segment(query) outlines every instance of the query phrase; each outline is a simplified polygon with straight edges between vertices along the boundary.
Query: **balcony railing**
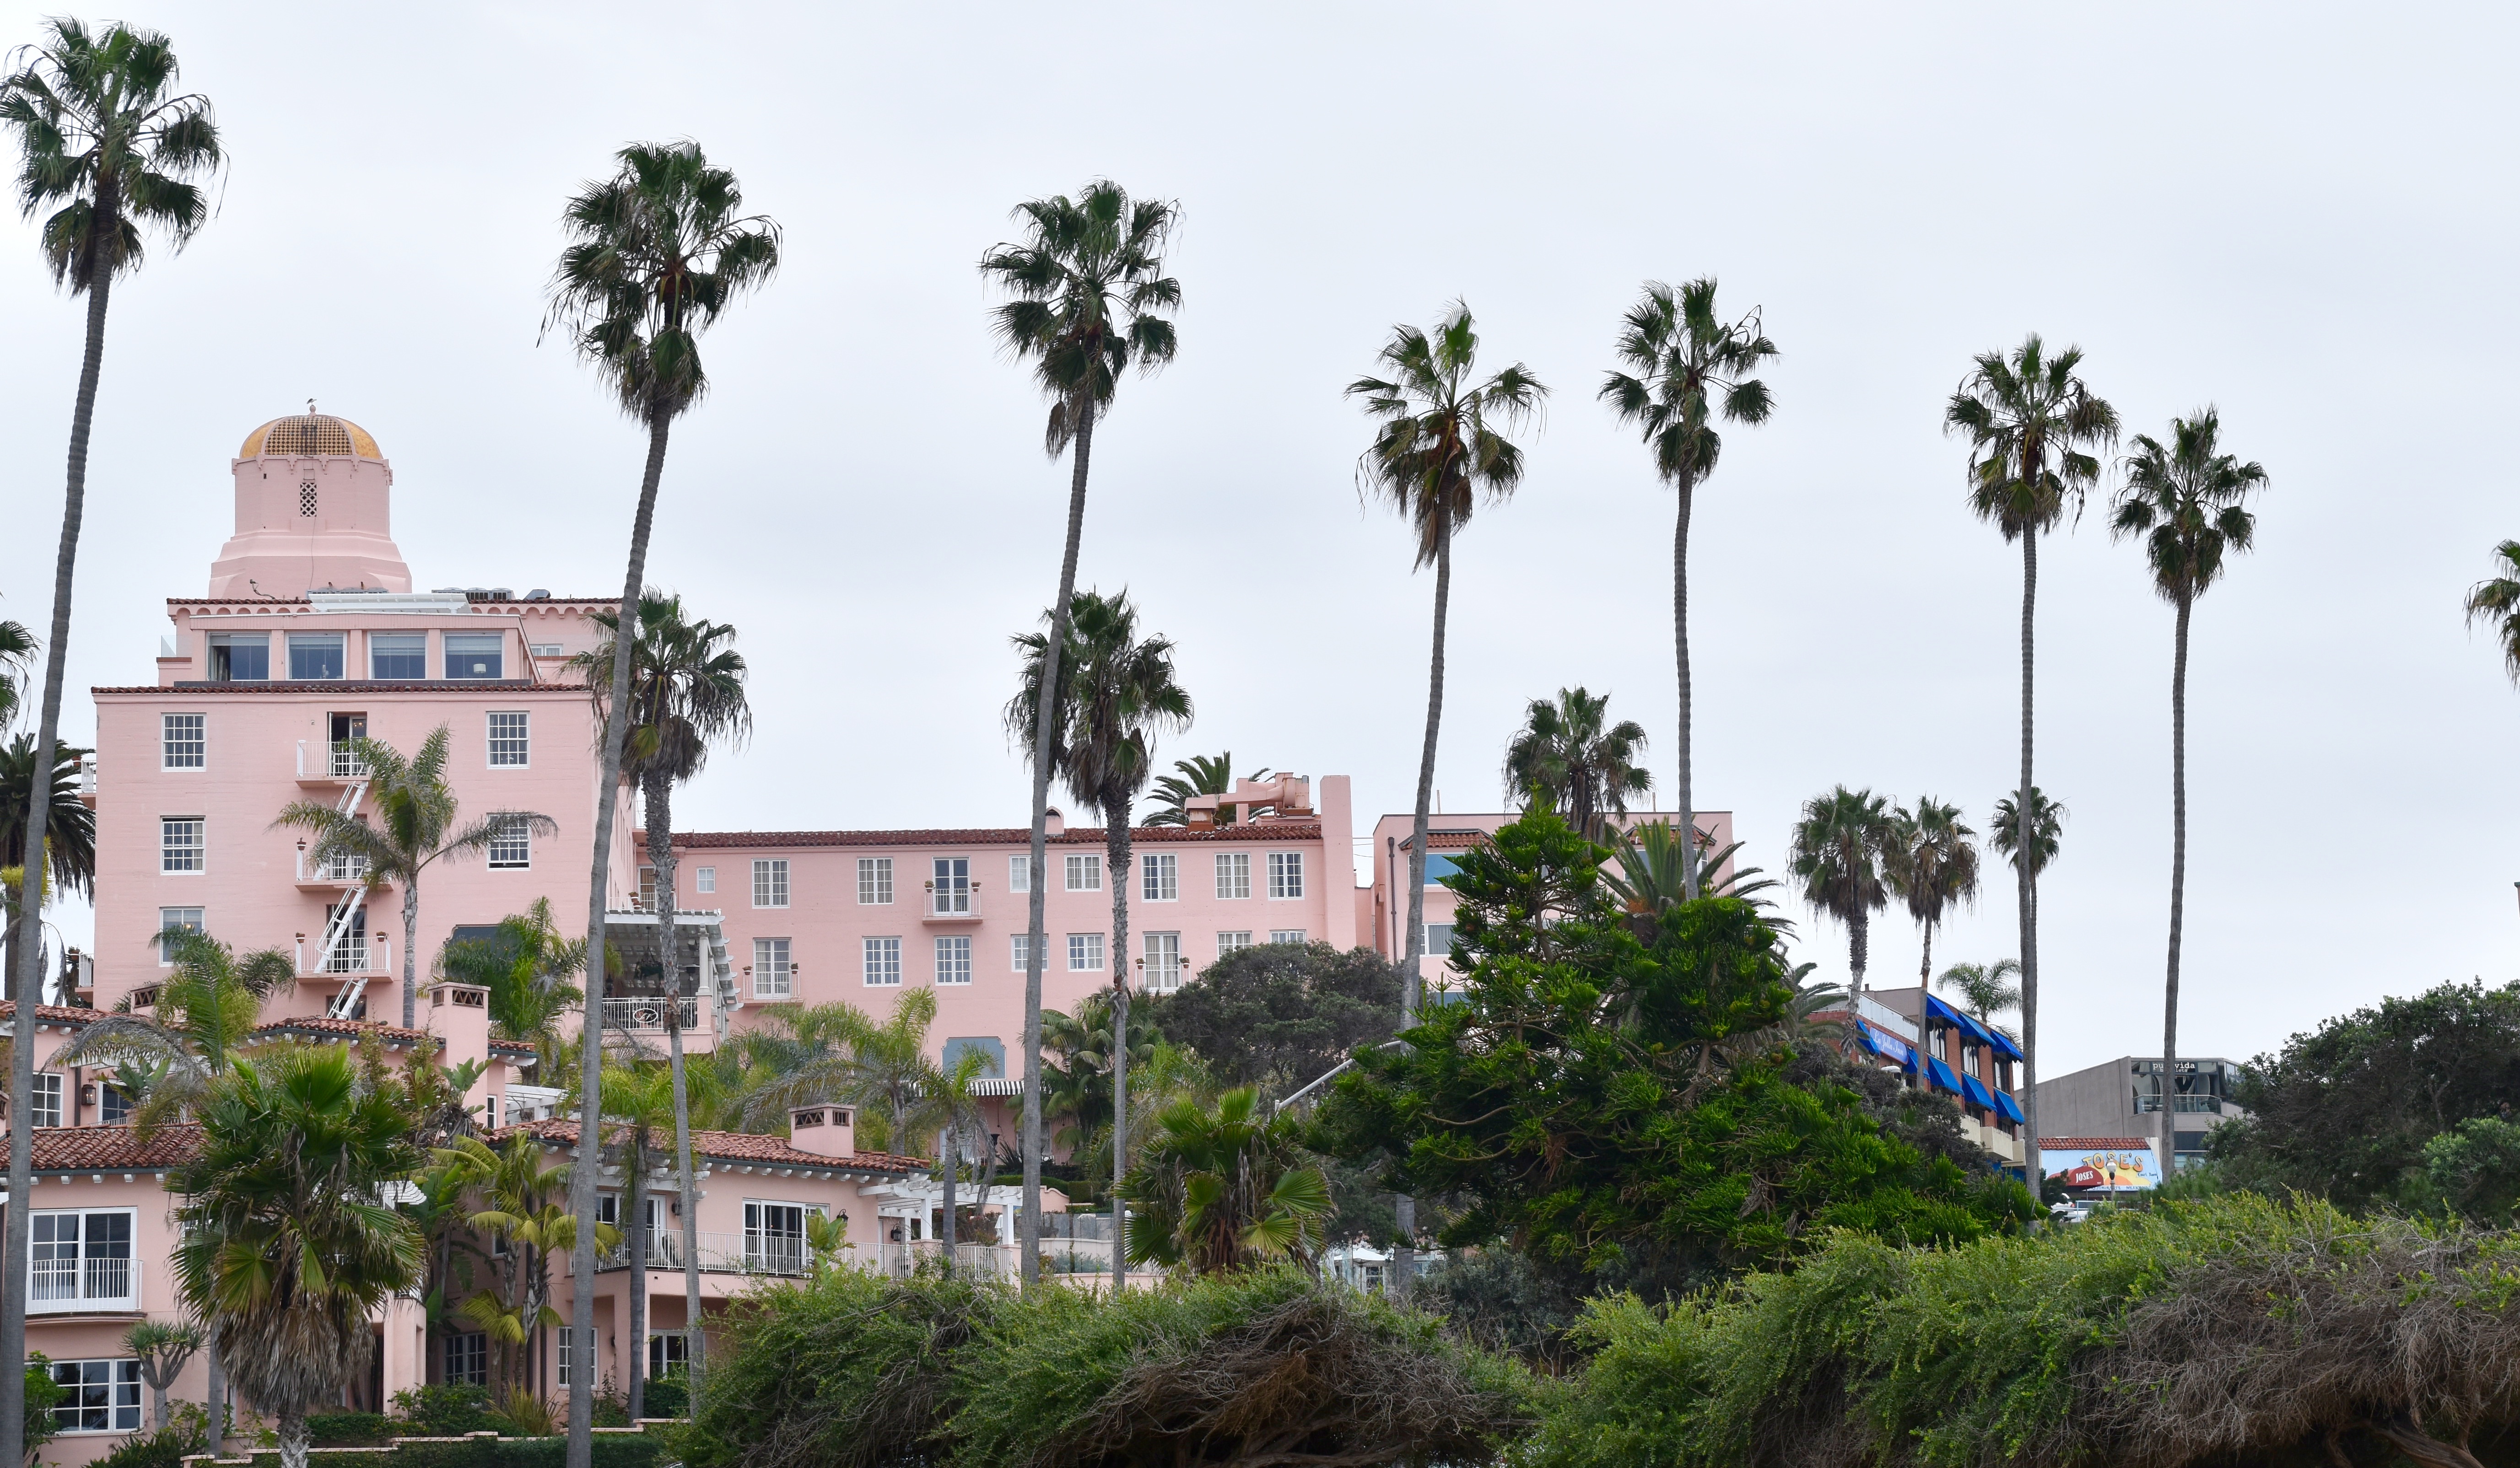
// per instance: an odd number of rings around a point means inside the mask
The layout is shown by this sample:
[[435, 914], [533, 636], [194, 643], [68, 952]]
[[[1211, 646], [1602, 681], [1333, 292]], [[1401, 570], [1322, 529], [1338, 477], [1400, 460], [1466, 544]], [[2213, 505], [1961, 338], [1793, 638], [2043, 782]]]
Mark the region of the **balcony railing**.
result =
[[[677, 1001], [665, 997], [628, 997], [604, 999], [604, 1023], [608, 1029], [662, 1032], [667, 1026], [667, 1006]], [[680, 1001], [679, 1026], [688, 1033], [698, 1029], [698, 1009], [697, 997], [687, 997]]]
[[370, 948], [363, 933], [351, 938], [346, 938], [323, 956], [319, 971], [328, 975], [353, 974], [369, 972], [372, 966]]
[[[1040, 1241], [1043, 1273], [1054, 1275], [1107, 1275], [1111, 1272], [1109, 1241], [1046, 1237]], [[937, 1240], [878, 1243], [870, 1257], [864, 1250], [857, 1251], [863, 1263], [880, 1274], [903, 1279], [922, 1269], [934, 1271], [943, 1266], [945, 1245]], [[1012, 1244], [958, 1244], [954, 1251], [955, 1271], [983, 1279], [1012, 1280], [1020, 1273], [1020, 1252]]]
[[[810, 1254], [802, 1238], [786, 1235], [698, 1231], [698, 1264], [703, 1272], [796, 1276], [809, 1272]], [[647, 1239], [647, 1267], [652, 1269], [679, 1269], [683, 1268], [683, 1242], [679, 1228], [669, 1226]], [[600, 1268], [610, 1269], [627, 1268], [630, 1249], [625, 1241], [600, 1256]]]
[[29, 1312], [132, 1312], [139, 1310], [138, 1271], [131, 1258], [91, 1257], [33, 1261], [30, 1267]]

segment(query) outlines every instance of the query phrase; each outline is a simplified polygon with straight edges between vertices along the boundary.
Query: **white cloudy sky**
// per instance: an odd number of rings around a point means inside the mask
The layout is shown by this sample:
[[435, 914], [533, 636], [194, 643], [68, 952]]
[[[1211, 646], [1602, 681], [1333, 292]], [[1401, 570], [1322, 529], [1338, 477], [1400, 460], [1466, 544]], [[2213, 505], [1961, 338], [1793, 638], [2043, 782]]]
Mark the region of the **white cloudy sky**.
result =
[[[1962, 448], [1939, 432], [1939, 408], [1973, 355], [2038, 331], [2088, 349], [2088, 378], [2138, 429], [2215, 401], [2232, 446], [2272, 471], [2260, 547], [2201, 607], [2195, 631], [2186, 1049], [2249, 1054], [2339, 1009], [2452, 978], [2515, 976], [2513, 691], [2458, 602], [2520, 518], [2508, 487], [2513, 143], [2509, 13], [2476, 7], [1275, 5], [1238, 22], [1176, 7], [268, 6], [146, 3], [128, 17], [170, 31], [233, 150], [216, 221], [115, 295], [82, 558], [73, 686], [148, 680], [166, 594], [196, 592], [229, 521], [227, 460], [246, 428], [313, 397], [374, 430], [398, 469], [397, 536], [421, 583], [615, 589], [642, 442], [536, 327], [562, 199], [627, 139], [697, 137], [787, 229], [786, 273], [709, 340], [716, 394], [675, 436], [653, 576], [744, 633], [761, 734], [688, 797], [698, 826], [1018, 823], [1026, 780], [996, 727], [1015, 631], [1053, 593], [1065, 472], [1039, 452], [1041, 402], [990, 344], [975, 261], [1016, 201], [1103, 176], [1182, 201], [1180, 362], [1126, 391], [1099, 445], [1082, 579], [1130, 593], [1181, 648], [1199, 722], [1170, 753], [1232, 748], [1238, 764], [1354, 775], [1364, 813], [1404, 809], [1415, 778], [1431, 592], [1397, 522], [1359, 505], [1351, 473], [1368, 427], [1340, 394], [1396, 322], [1467, 298], [1495, 361], [1524, 360], [1557, 392], [1518, 499], [1482, 514], [1461, 542], [1440, 785], [1452, 810], [1495, 805], [1499, 755], [1524, 698], [1582, 683], [1671, 743], [1667, 492], [1594, 398], [1618, 317], [1645, 279], [1718, 275], [1728, 307], [1761, 306], [1779, 345], [1773, 424], [1733, 435], [1696, 519], [1697, 787], [1773, 868], [1798, 802], [1836, 781], [1958, 800], [1980, 823], [2015, 761], [2018, 557], [1962, 509]], [[2157, 1045], [2169, 854], [2169, 614], [2093, 512], [2044, 558], [2040, 778], [2073, 817], [2044, 903], [2048, 1072]], [[0, 469], [16, 533], [0, 544], [0, 615], [42, 622], [80, 325], [14, 218], [0, 224]], [[2013, 901], [2001, 889], [1957, 922], [1940, 955], [2010, 955]], [[1876, 978], [1913, 970], [1913, 929], [1891, 919], [1876, 934]], [[4, 0], [0, 42], [31, 39], [46, 6]], [[1806, 919], [1810, 955], [1842, 975], [1840, 935]]]

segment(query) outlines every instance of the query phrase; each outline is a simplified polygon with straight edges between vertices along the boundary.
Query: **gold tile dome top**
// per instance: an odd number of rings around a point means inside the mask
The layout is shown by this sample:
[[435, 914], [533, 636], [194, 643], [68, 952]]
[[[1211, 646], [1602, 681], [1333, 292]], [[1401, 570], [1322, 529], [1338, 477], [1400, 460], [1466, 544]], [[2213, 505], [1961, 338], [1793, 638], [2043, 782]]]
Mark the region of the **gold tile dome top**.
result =
[[355, 457], [380, 461], [383, 458], [375, 440], [365, 429], [346, 420], [328, 415], [308, 414], [274, 420], [249, 432], [240, 451], [238, 458], [323, 456]]

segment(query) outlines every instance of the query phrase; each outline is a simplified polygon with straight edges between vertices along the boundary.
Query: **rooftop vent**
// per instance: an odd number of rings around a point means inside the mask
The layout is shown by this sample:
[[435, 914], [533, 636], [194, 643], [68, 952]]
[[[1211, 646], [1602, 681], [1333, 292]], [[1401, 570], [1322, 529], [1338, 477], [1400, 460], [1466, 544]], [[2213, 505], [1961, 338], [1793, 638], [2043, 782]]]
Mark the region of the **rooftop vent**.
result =
[[549, 601], [552, 597], [548, 589], [537, 588], [528, 591], [524, 600], [531, 601]]

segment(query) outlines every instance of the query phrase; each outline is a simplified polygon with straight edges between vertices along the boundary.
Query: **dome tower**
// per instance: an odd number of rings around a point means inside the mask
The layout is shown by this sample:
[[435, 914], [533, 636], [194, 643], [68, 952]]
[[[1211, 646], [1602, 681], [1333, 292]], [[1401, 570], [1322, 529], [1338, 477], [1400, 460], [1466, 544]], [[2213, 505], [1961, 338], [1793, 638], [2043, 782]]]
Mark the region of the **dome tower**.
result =
[[411, 575], [390, 536], [390, 467], [369, 432], [343, 419], [314, 413], [311, 401], [308, 413], [268, 422], [248, 435], [233, 466], [235, 484], [235, 531], [213, 563], [207, 595], [213, 598], [297, 598], [312, 590], [364, 587], [409, 592]]

